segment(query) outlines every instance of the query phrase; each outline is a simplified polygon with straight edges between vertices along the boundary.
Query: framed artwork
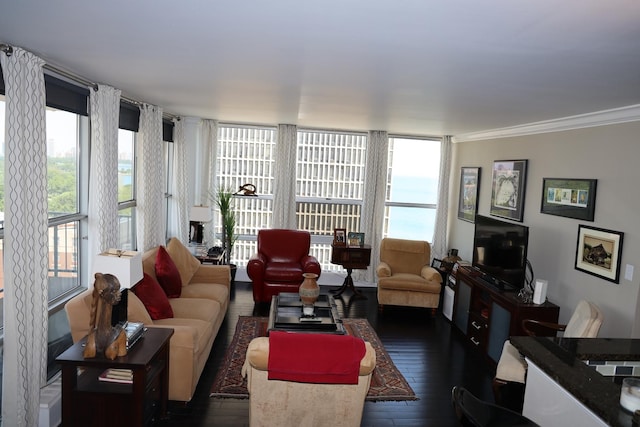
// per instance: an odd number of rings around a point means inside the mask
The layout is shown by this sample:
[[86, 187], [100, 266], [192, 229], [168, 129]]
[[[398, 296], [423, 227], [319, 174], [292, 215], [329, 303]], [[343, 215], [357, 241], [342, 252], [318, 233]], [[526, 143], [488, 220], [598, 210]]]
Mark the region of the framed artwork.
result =
[[477, 211], [480, 176], [480, 167], [462, 167], [461, 170], [459, 195], [458, 218], [470, 222], [475, 222], [475, 216]]
[[588, 221], [594, 221], [597, 179], [592, 179], [543, 178], [543, 186], [541, 206], [541, 213], [566, 217]]
[[578, 231], [578, 237], [575, 264], [575, 268], [586, 273], [594, 275], [615, 283], [619, 283], [622, 247], [624, 233], [602, 229], [580, 224]]
[[346, 229], [342, 228], [338, 228], [334, 229], [334, 235], [333, 244], [336, 246], [345, 246], [347, 242], [346, 241]]
[[491, 215], [505, 218], [521, 222], [523, 221], [527, 166], [528, 160], [501, 160], [499, 161], [494, 161], [492, 175], [492, 192], [490, 212]]
[[349, 246], [360, 246], [360, 247], [364, 245], [364, 238], [365, 234], [364, 233], [356, 232], [349, 232], [348, 235], [348, 240]]

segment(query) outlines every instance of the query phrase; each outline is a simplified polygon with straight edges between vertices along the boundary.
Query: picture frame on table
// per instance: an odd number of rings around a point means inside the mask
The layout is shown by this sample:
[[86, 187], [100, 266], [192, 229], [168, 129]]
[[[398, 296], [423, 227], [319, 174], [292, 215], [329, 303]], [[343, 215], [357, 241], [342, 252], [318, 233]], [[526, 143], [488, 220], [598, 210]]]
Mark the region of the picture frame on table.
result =
[[362, 247], [364, 244], [364, 240], [365, 234], [360, 232], [349, 232], [348, 234], [348, 238], [349, 246], [357, 246]]
[[481, 167], [462, 167], [460, 175], [459, 203], [458, 208], [458, 218], [462, 220], [474, 223], [478, 205], [478, 200], [480, 176]]
[[622, 250], [624, 233], [580, 224], [578, 230], [578, 234], [575, 263], [575, 269], [604, 279], [615, 283], [619, 283]]
[[596, 197], [597, 179], [544, 178], [543, 179], [543, 184], [541, 206], [541, 213], [594, 222], [594, 218]]
[[491, 215], [521, 222], [523, 221], [524, 206], [526, 185], [526, 179], [528, 160], [500, 160], [494, 162], [492, 172], [492, 191], [490, 211]]
[[346, 239], [347, 238], [346, 229], [342, 228], [335, 228], [334, 230], [333, 245], [336, 246], [346, 246], [347, 242]]

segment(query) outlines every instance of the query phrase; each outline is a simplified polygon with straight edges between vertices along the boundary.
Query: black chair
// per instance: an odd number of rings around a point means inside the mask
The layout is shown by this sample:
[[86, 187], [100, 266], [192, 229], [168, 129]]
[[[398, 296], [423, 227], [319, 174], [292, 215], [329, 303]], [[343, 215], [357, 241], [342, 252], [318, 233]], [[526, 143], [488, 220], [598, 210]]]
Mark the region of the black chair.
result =
[[462, 426], [477, 427], [533, 427], [538, 425], [522, 415], [508, 409], [479, 399], [462, 387], [454, 386], [452, 390], [452, 402], [454, 410], [459, 421]]

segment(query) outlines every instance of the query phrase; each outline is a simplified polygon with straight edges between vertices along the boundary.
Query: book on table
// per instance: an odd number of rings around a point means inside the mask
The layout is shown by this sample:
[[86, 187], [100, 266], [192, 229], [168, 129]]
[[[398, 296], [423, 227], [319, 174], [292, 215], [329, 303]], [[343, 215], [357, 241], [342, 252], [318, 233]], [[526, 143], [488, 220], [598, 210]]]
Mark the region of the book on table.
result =
[[109, 368], [100, 374], [98, 378], [100, 381], [120, 383], [129, 384], [133, 384], [133, 372], [129, 369], [125, 369]]

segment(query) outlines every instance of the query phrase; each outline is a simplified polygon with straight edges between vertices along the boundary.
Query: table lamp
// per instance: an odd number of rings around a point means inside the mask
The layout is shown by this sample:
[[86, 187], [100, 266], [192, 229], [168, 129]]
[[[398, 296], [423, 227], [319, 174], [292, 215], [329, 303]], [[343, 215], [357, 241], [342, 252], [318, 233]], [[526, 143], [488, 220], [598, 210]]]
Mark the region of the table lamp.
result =
[[190, 214], [190, 237], [189, 239], [190, 243], [195, 243], [202, 244], [203, 240], [204, 232], [204, 228], [203, 223], [209, 222], [212, 220], [210, 207], [208, 206], [198, 205], [200, 206], [192, 206]]

